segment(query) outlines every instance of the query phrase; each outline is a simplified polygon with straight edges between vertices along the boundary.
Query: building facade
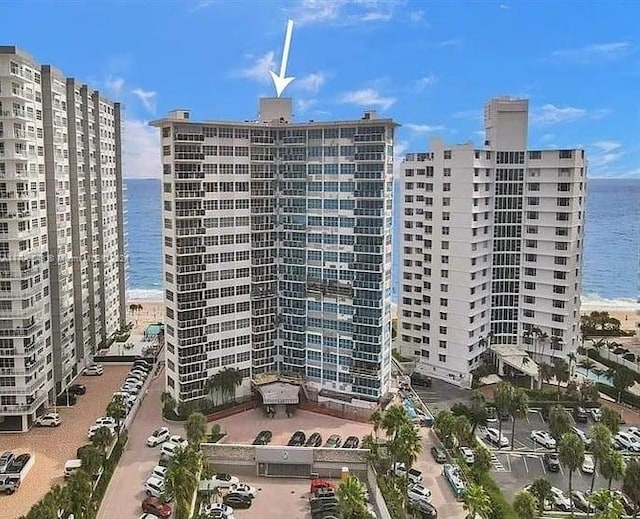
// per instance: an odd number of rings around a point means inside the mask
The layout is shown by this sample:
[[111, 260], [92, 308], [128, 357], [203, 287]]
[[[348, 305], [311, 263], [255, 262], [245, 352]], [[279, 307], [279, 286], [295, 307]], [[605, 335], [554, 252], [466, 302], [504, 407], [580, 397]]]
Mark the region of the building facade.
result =
[[0, 47], [0, 407], [0, 430], [27, 430], [35, 419], [64, 390], [101, 345], [125, 322], [125, 270], [124, 208], [120, 145], [120, 106], [48, 65], [39, 65], [27, 54], [11, 46]]
[[152, 123], [162, 134], [164, 233], [165, 332], [167, 389], [179, 402], [207, 396], [206, 380], [224, 368], [235, 368], [243, 374], [243, 390], [248, 392], [252, 376], [269, 373], [301, 375], [310, 387], [373, 402], [387, 391], [390, 379], [391, 245], [392, 161], [395, 123], [388, 119], [376, 119], [374, 112], [354, 121], [297, 123], [293, 121], [291, 99], [261, 99], [259, 120], [242, 122], [193, 122], [185, 110], [172, 111], [167, 118]]
[[399, 342], [403, 354], [417, 357], [419, 371], [464, 386], [471, 383], [470, 371], [479, 366], [482, 354], [489, 345], [505, 345], [528, 351], [535, 361], [552, 362], [554, 357], [564, 358], [578, 347], [579, 319], [587, 161], [583, 150], [527, 150], [528, 101], [500, 98], [487, 103], [484, 117], [486, 138], [483, 149], [475, 149], [472, 143], [450, 146], [439, 139], [432, 140], [429, 153], [409, 153], [402, 164], [403, 200], [401, 287], [399, 306]]

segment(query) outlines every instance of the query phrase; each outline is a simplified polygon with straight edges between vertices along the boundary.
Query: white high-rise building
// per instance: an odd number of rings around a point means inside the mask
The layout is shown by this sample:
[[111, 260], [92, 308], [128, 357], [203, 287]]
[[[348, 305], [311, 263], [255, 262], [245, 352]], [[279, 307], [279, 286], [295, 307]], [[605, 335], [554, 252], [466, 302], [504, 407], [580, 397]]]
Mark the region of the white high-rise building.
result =
[[470, 371], [479, 366], [481, 355], [489, 344], [506, 345], [528, 351], [535, 360], [551, 362], [554, 356], [564, 358], [578, 346], [580, 297], [587, 163], [584, 151], [579, 149], [527, 150], [528, 101], [498, 97], [487, 104], [484, 118], [486, 135], [483, 149], [475, 149], [472, 143], [449, 146], [439, 139], [432, 139], [429, 152], [408, 154], [402, 165], [403, 203], [401, 281], [398, 340], [404, 355], [417, 356], [419, 372], [465, 386], [471, 383]]
[[206, 380], [224, 368], [238, 368], [245, 379], [240, 391], [249, 391], [251, 376], [267, 373], [302, 375], [309, 386], [373, 402], [387, 391], [390, 379], [392, 160], [395, 123], [369, 112], [356, 121], [294, 123], [291, 99], [261, 99], [258, 121], [191, 121], [189, 111], [178, 110], [151, 124], [162, 131], [164, 226], [165, 325], [167, 390], [180, 402], [204, 397]]
[[99, 347], [104, 346], [125, 320], [125, 269], [124, 210], [120, 142], [120, 106], [49, 66], [37, 64], [31, 56], [12, 46], [0, 46], [0, 431], [22, 431], [30, 428], [36, 415], [41, 413], [70, 383]]

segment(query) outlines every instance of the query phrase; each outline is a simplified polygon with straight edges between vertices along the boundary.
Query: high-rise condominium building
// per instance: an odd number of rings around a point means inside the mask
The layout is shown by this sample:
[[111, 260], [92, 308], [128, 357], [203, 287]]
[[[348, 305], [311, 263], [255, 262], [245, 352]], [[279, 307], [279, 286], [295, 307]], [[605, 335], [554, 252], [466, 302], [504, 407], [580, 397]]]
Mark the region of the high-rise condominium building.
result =
[[27, 430], [35, 418], [71, 381], [95, 350], [106, 343], [110, 335], [118, 329], [125, 319], [124, 217], [120, 131], [120, 106], [48, 65], [39, 65], [27, 54], [11, 46], [0, 46], [0, 430]]
[[527, 150], [528, 101], [500, 98], [487, 103], [484, 119], [486, 135], [484, 149], [475, 149], [471, 143], [450, 146], [438, 139], [432, 140], [430, 152], [408, 154], [402, 165], [403, 186], [402, 273], [399, 312], [399, 339], [403, 353], [418, 357], [418, 371], [462, 385], [470, 384], [470, 370], [478, 367], [481, 355], [490, 343], [529, 351], [534, 359], [551, 362], [552, 357], [564, 357], [576, 349], [578, 336], [586, 177], [585, 151], [579, 149]]
[[366, 112], [362, 120], [294, 123], [291, 99], [262, 98], [258, 120], [241, 122], [215, 121], [191, 122], [188, 110], [172, 111], [167, 118], [152, 123], [162, 133], [166, 323], [167, 389], [179, 402], [206, 396], [205, 381], [224, 367], [240, 369], [248, 391], [250, 378], [261, 373], [298, 374], [313, 388], [345, 394], [357, 399], [375, 400], [387, 390], [390, 378], [391, 237], [392, 169], [394, 122]]

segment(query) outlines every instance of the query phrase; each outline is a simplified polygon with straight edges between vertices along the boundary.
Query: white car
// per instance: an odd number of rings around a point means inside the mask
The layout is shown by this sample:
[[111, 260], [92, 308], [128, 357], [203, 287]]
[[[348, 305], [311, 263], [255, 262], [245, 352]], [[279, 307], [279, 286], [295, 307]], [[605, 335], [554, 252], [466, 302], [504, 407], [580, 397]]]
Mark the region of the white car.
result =
[[423, 479], [423, 475], [419, 470], [411, 468], [407, 471], [404, 463], [396, 462], [393, 467], [393, 471], [397, 477], [406, 477], [410, 483], [417, 484], [421, 483]]
[[204, 508], [204, 514], [207, 516], [213, 516], [215, 511], [221, 511], [227, 519], [228, 519], [232, 516], [234, 511], [232, 507], [229, 506], [222, 503], [209, 503]]
[[601, 409], [599, 408], [590, 408], [589, 412], [593, 421], [598, 423], [601, 417]]
[[585, 454], [581, 469], [583, 473], [589, 474], [593, 474], [593, 473], [595, 469], [595, 465], [593, 456], [589, 454]]
[[152, 471], [151, 476], [164, 480], [166, 476], [168, 469], [167, 467], [160, 465], [158, 465], [154, 467]]
[[83, 375], [88, 376], [100, 376], [103, 374], [104, 370], [103, 366], [99, 364], [94, 364], [89, 366], [83, 370]]
[[154, 447], [168, 440], [170, 433], [169, 429], [166, 427], [162, 427], [153, 431], [153, 432], [147, 439], [145, 444], [149, 447]]
[[124, 383], [124, 385], [129, 385], [134, 386], [140, 388], [143, 386], [143, 382], [135, 378], [127, 378]]
[[582, 440], [585, 445], [585, 447], [589, 447], [591, 444], [591, 439], [587, 437], [586, 433], [577, 427], [572, 425], [571, 430], [571, 431], [575, 434]]
[[614, 441], [621, 447], [626, 450], [634, 452], [640, 452], [640, 442], [635, 437], [625, 432], [620, 432], [614, 436]]
[[149, 496], [156, 497], [160, 498], [164, 496], [164, 479], [161, 479], [154, 476], [150, 476], [145, 483], [144, 488], [145, 493]]
[[126, 393], [135, 397], [137, 397], [141, 389], [135, 386], [125, 384], [125, 385], [122, 386], [121, 391]]
[[530, 435], [531, 440], [535, 443], [543, 446], [549, 449], [555, 449], [556, 445], [556, 441], [548, 432], [540, 430], [532, 430]]
[[487, 428], [486, 431], [485, 438], [492, 443], [500, 448], [509, 447], [510, 443], [508, 439], [504, 434], [500, 434], [499, 430], [495, 428]]
[[58, 427], [61, 423], [61, 416], [57, 413], [48, 413], [41, 416], [36, 419], [34, 423], [36, 426], [45, 427]]
[[104, 425], [92, 425], [89, 429], [87, 435], [87, 437], [90, 441], [100, 429], [104, 428], [109, 431], [112, 437], [116, 435], [114, 428], [115, 427]]
[[475, 461], [475, 457], [474, 453], [472, 449], [468, 447], [460, 447], [460, 452], [463, 458], [468, 465], [473, 465]]
[[180, 449], [180, 448], [177, 444], [170, 442], [163, 442], [161, 449], [161, 458], [169, 458], [169, 459], [173, 458]]
[[624, 432], [633, 437], [639, 441], [640, 441], [640, 428], [636, 427], [628, 427]]
[[247, 484], [241, 483], [237, 483], [239, 484], [234, 484], [230, 485], [229, 490], [230, 493], [234, 493], [242, 495], [251, 498], [255, 498], [257, 494], [257, 489]]
[[165, 441], [175, 444], [179, 447], [183, 449], [187, 447], [188, 445], [188, 441], [179, 435], [172, 435]]
[[562, 511], [569, 512], [574, 507], [571, 501], [564, 493], [564, 492], [556, 487], [552, 487], [550, 493], [551, 499], [556, 508], [560, 509]]
[[420, 484], [413, 484], [408, 489], [408, 500], [411, 502], [421, 501], [423, 502], [430, 503], [432, 499], [432, 492]]
[[100, 426], [115, 427], [117, 424], [115, 418], [111, 417], [100, 417], [95, 420], [95, 424], [96, 426]]
[[222, 488], [228, 488], [234, 485], [239, 485], [239, 480], [238, 478], [227, 473], [217, 473], [212, 476], [213, 477], [209, 480], [217, 484], [217, 487]]

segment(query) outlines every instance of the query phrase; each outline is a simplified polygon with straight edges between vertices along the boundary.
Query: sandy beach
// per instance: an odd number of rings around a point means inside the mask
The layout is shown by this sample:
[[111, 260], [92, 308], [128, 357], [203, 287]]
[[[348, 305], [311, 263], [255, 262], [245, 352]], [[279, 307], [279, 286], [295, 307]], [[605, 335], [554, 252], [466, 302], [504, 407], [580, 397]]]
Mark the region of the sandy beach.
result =
[[[165, 311], [164, 302], [160, 301], [142, 300], [132, 300], [127, 302], [127, 322], [134, 322], [134, 331], [138, 331], [143, 332], [146, 328], [148, 324], [161, 322], [164, 323], [164, 313]], [[138, 304], [142, 305], [142, 310], [132, 312], [129, 307], [133, 304]]]

